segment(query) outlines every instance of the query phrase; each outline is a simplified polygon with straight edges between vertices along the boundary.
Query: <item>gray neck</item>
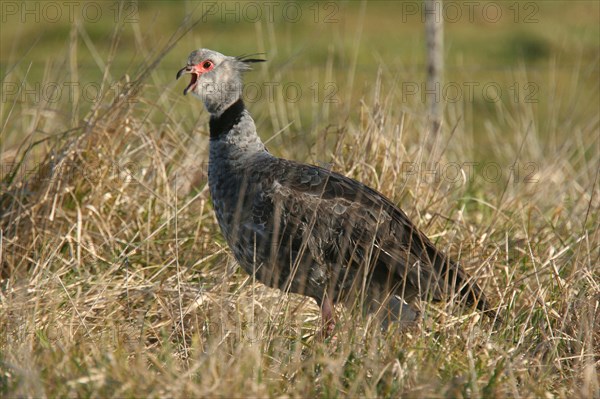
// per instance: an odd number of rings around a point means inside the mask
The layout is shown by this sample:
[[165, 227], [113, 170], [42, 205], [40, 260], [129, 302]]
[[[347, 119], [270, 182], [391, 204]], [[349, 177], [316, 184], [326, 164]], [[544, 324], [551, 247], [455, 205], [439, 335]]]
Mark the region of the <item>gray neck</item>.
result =
[[212, 114], [210, 120], [210, 143], [211, 161], [225, 161], [234, 162], [254, 155], [258, 153], [267, 153], [266, 149], [257, 133], [254, 121], [246, 109], [242, 100], [238, 99], [226, 109], [222, 111], [219, 115]]
[[202, 90], [199, 92], [202, 93], [201, 98], [208, 112], [213, 116], [219, 117], [236, 102], [241, 99], [242, 91], [242, 86], [241, 82], [232, 83], [208, 82], [203, 84]]

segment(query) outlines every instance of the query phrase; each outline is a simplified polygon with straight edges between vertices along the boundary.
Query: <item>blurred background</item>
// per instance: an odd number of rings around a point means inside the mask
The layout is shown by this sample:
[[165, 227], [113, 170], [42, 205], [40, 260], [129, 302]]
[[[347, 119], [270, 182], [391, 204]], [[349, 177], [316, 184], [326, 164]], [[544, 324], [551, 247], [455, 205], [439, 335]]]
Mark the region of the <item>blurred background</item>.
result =
[[[197, 1], [107, 2], [4, 2], [2, 6], [0, 62], [2, 81], [2, 137], [0, 147], [2, 153], [16, 146], [24, 134], [50, 135], [74, 126], [98, 103], [118, 94], [127, 80], [136, 79], [186, 20], [200, 22], [168, 52], [144, 82], [144, 93], [166, 107], [172, 106], [190, 132], [203, 111], [201, 105], [181, 95], [184, 85], [173, 78], [191, 50], [206, 46], [228, 55], [263, 53], [269, 62], [246, 76], [246, 98], [265, 139], [277, 133], [270, 147], [290, 146], [301, 155], [327, 160], [324, 147], [314, 147], [317, 132], [328, 126], [339, 126], [361, 112], [361, 101], [373, 95], [378, 77], [383, 83], [380, 101], [390, 104], [393, 119], [402, 114], [425, 127], [428, 111], [422, 106], [431, 95], [444, 103], [446, 133], [458, 125], [467, 142], [486, 153], [491, 143], [485, 140], [485, 127], [488, 122], [501, 130], [515, 129], [510, 116], [518, 108], [527, 108], [538, 131], [543, 135], [572, 120], [595, 120], [598, 109], [600, 6], [596, 1], [445, 2], [439, 14], [445, 19], [444, 84], [433, 93], [424, 86], [426, 69], [425, 8], [421, 1], [317, 2], [201, 2]], [[19, 108], [44, 104], [43, 116], [21, 114]], [[157, 123], [164, 119], [164, 112], [148, 112]]]

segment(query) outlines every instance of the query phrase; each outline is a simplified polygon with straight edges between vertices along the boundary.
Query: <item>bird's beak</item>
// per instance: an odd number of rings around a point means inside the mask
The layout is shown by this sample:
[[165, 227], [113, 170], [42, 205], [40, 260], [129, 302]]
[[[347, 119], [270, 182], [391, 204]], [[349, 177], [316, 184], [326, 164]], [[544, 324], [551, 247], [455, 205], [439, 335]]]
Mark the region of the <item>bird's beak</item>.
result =
[[192, 65], [188, 65], [178, 71], [175, 79], [179, 79], [182, 75], [187, 74], [192, 74], [191, 80], [188, 86], [184, 89], [183, 94], [185, 95], [191, 90], [194, 88], [197, 82], [198, 77], [198, 73], [197, 72]]
[[191, 73], [192, 69], [192, 66], [189, 65], [179, 70], [176, 76], [177, 81], [183, 74], [187, 73]]

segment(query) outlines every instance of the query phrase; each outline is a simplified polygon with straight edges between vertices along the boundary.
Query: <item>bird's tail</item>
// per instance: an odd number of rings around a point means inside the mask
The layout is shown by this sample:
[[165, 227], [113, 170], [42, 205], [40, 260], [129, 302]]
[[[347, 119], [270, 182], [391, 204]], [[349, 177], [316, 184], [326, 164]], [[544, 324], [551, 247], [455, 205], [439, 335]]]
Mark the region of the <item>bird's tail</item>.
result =
[[498, 321], [501, 319], [496, 308], [493, 307], [480, 286], [474, 279], [467, 274], [460, 264], [452, 260], [439, 250], [428, 240], [424, 239], [425, 246], [427, 257], [433, 265], [433, 270], [437, 271], [437, 277], [438, 281], [434, 283], [436, 289], [440, 289], [441, 293], [446, 297], [453, 292], [463, 301], [468, 305], [475, 307], [489, 318]]
[[502, 321], [496, 308], [492, 306], [489, 300], [478, 283], [473, 278], [468, 276], [464, 270], [459, 264], [448, 259], [445, 259], [445, 266], [441, 268], [442, 272], [442, 281], [446, 281], [450, 284], [455, 283], [455, 289], [460, 298], [469, 306], [474, 306], [486, 316], [491, 319], [497, 322]]

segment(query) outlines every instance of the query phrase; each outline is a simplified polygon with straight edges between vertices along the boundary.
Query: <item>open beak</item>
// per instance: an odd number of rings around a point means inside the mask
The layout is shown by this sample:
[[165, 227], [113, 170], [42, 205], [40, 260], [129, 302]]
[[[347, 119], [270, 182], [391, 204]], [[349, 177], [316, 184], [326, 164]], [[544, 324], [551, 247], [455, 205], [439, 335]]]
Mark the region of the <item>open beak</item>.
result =
[[194, 89], [197, 83], [197, 82], [199, 75], [192, 65], [188, 65], [177, 72], [176, 79], [179, 79], [182, 75], [187, 74], [191, 74], [191, 80], [187, 87], [184, 89], [183, 94], [186, 95], [189, 91]]

